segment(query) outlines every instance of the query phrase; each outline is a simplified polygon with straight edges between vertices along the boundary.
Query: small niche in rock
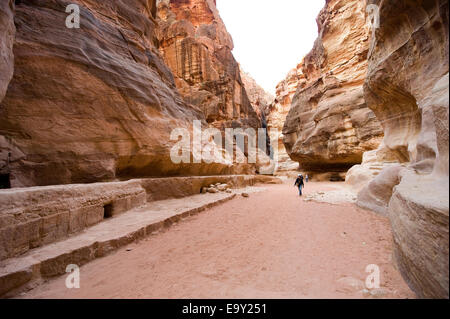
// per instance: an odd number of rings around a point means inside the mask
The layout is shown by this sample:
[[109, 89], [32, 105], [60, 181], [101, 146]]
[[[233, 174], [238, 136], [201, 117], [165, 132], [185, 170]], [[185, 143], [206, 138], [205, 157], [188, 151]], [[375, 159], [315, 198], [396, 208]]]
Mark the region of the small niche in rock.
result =
[[335, 174], [330, 177], [330, 182], [342, 182], [346, 180], [344, 179], [339, 175], [339, 174]]
[[108, 219], [113, 217], [113, 205], [111, 204], [107, 204], [105, 205], [104, 206], [104, 219]]
[[10, 175], [11, 174], [0, 174], [0, 189], [9, 189], [11, 188]]

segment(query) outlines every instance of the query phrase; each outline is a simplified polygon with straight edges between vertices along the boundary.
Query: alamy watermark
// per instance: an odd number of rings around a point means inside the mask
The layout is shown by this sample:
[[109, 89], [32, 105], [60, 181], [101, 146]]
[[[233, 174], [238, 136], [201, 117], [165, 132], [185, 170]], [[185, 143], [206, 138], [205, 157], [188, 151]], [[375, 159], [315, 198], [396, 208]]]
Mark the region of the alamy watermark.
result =
[[369, 23], [372, 29], [372, 30], [377, 29], [380, 27], [380, 8], [379, 6], [374, 4], [371, 4], [366, 7], [366, 12], [368, 13], [368, 17]]
[[366, 280], [365, 284], [367, 289], [380, 289], [381, 279], [380, 269], [378, 265], [373, 264], [366, 266], [366, 273], [370, 273]]
[[73, 264], [69, 264], [66, 268], [66, 273], [70, 273], [67, 277], [65, 282], [66, 288], [71, 289], [79, 289], [80, 287], [80, 269], [78, 265]]
[[71, 4], [66, 7], [66, 13], [70, 13], [69, 14], [66, 19], [65, 24], [67, 28], [72, 29], [74, 28], [79, 29], [80, 27], [80, 7], [76, 4]]
[[[278, 138], [278, 129], [272, 129], [268, 133], [268, 129], [263, 128], [256, 129], [252, 128], [227, 128], [223, 131], [215, 128], [210, 128], [202, 129], [202, 122], [196, 119], [192, 126], [192, 134], [187, 128], [177, 128], [172, 131], [170, 135], [170, 140], [177, 143], [171, 148], [170, 155], [171, 161], [175, 164], [207, 163], [233, 164], [240, 164], [244, 163], [253, 164], [271, 164], [271, 167], [265, 168], [272, 171], [260, 173], [267, 174], [273, 173], [274, 166], [277, 162]], [[271, 140], [269, 136], [275, 137]]]

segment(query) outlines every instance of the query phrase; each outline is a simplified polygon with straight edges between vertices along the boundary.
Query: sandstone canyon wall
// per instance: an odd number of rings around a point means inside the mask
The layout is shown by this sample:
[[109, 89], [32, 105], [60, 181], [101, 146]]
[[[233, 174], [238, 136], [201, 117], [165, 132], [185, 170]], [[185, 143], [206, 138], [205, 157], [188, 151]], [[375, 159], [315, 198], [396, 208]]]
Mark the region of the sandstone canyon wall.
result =
[[[13, 45], [15, 32], [14, 19], [14, 0], [9, 0], [0, 2], [0, 102], [3, 100], [10, 81], [13, 75], [14, 66]], [[9, 187], [10, 185], [8, 167], [7, 163], [9, 159], [9, 152], [2, 148], [6, 143], [4, 137], [0, 135], [0, 187]]]
[[437, 0], [423, 1], [415, 0], [383, 1], [369, 1], [367, 5], [377, 5], [380, 11], [380, 25], [371, 39], [367, 76], [364, 86], [365, 100], [382, 124], [385, 136], [382, 145], [371, 154], [372, 162], [391, 162], [390, 166], [364, 188], [359, 195], [358, 204], [389, 216], [393, 228], [395, 258], [401, 272], [408, 284], [422, 298], [449, 298], [449, 125], [448, 118], [449, 96], [449, 9], [447, 0]]
[[234, 45], [232, 39], [220, 17], [214, 0], [160, 0], [158, 4], [158, 15], [160, 26], [158, 37], [160, 45], [160, 50], [166, 63], [170, 68], [175, 76], [175, 83], [184, 99], [200, 108], [211, 126], [222, 130], [231, 127], [246, 127], [261, 128], [261, 119], [253, 108], [251, 104], [241, 77], [239, 65], [234, 58], [232, 52]]
[[0, 101], [3, 99], [10, 80], [11, 80], [13, 73], [13, 64], [14, 62], [12, 48], [13, 50], [13, 45], [15, 30], [13, 14], [14, 10], [14, 0], [9, 0], [7, 1], [2, 1], [0, 4]]
[[306, 80], [303, 74], [303, 63], [300, 63], [288, 73], [287, 77], [278, 84], [276, 88], [276, 97], [266, 110], [268, 126], [269, 130], [275, 130], [277, 136], [272, 137], [278, 141], [278, 163], [277, 172], [279, 173], [296, 171], [299, 166], [298, 162], [292, 161], [286, 150], [283, 140], [284, 137], [282, 133], [285, 121], [291, 107], [292, 100], [299, 87], [304, 87]]
[[265, 114], [270, 105], [274, 101], [274, 96], [266, 91], [255, 81], [251, 75], [243, 70], [240, 65], [240, 72], [241, 78], [247, 93], [248, 97], [253, 108], [260, 118], [266, 120]]
[[[67, 1], [24, 0], [16, 3], [14, 19], [17, 28], [14, 43], [14, 75], [0, 107], [0, 165], [8, 175], [12, 187], [104, 181], [149, 176], [198, 175], [231, 173], [231, 163], [223, 162], [216, 164], [174, 164], [170, 159], [170, 150], [175, 142], [170, 141], [170, 132], [175, 128], [191, 129], [192, 121], [198, 119], [207, 125], [203, 111], [183, 101], [177, 90], [172, 72], [165, 64], [158, 50], [156, 11], [156, 1], [120, 1], [74, 0], [81, 7], [81, 26], [78, 30], [65, 28]], [[13, 1], [3, 1], [0, 7], [1, 63], [0, 91], [3, 95], [11, 68], [10, 46], [13, 29], [12, 18]], [[241, 84], [237, 75], [228, 105], [242, 104], [238, 114], [245, 113], [251, 125], [257, 125], [257, 117], [248, 109]], [[216, 54], [230, 59], [231, 38], [224, 34], [223, 47]], [[201, 27], [199, 33], [209, 34], [213, 29]], [[215, 86], [214, 82], [204, 82]]]
[[341, 179], [347, 170], [354, 165], [361, 163], [364, 152], [377, 148], [382, 139], [383, 133], [381, 126], [374, 114], [367, 106], [363, 94], [363, 85], [367, 69], [367, 55], [369, 48], [369, 28], [366, 23], [365, 1], [355, 0], [344, 1], [328, 0], [317, 19], [319, 35], [312, 50], [305, 58], [301, 67], [305, 83], [300, 86], [295, 95], [283, 129], [283, 138], [286, 149], [292, 160], [299, 162], [301, 170], [313, 176], [331, 172], [331, 179]]

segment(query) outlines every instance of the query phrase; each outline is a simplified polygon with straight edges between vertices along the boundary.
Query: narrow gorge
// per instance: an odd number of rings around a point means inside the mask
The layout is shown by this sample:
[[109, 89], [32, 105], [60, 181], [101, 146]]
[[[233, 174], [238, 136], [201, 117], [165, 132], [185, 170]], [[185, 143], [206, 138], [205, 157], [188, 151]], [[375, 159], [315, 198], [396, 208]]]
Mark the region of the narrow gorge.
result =
[[[221, 0], [51, 0], [0, 1], [0, 298], [260, 298], [265, 299], [344, 298], [449, 298], [449, 74], [449, 17], [447, 0], [326, 0], [316, 20], [318, 36], [309, 53], [299, 60], [270, 94], [235, 56], [235, 44], [219, 11]], [[68, 290], [64, 283], [68, 265], [76, 265], [84, 276], [82, 289]], [[381, 287], [368, 287], [366, 265], [381, 267]], [[80, 26], [71, 26], [70, 14], [76, 15], [79, 9]], [[296, 178], [301, 179], [300, 195], [292, 187]], [[302, 30], [296, 30], [292, 41], [302, 41]], [[281, 51], [283, 43], [266, 43]]]

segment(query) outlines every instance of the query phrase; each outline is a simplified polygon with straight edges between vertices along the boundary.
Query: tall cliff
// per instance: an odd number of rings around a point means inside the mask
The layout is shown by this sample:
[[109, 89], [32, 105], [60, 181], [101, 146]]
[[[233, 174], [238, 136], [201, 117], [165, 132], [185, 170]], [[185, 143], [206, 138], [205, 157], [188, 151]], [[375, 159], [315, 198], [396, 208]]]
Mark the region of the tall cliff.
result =
[[240, 65], [240, 72], [241, 78], [245, 88], [251, 104], [253, 108], [260, 118], [265, 119], [265, 113], [274, 99], [274, 96], [263, 89], [255, 80], [251, 75], [243, 70]]
[[372, 0], [367, 5], [376, 5], [379, 10], [380, 24], [371, 40], [367, 77], [364, 86], [364, 95], [368, 105], [383, 125], [385, 137], [381, 146], [370, 155], [371, 161], [362, 164], [362, 168], [375, 162], [392, 164], [360, 191], [357, 204], [390, 216], [394, 237], [395, 258], [401, 272], [409, 285], [422, 298], [449, 298], [449, 124], [448, 120], [449, 96], [449, 13], [448, 0], [435, 0], [431, 1], [409, 0], [390, 1]]
[[14, 9], [14, 0], [9, 0], [7, 1], [2, 1], [0, 4], [0, 102], [4, 97], [5, 93], [13, 74], [13, 64], [14, 62], [12, 48], [13, 50], [13, 45], [15, 30], [13, 15]]
[[158, 36], [161, 52], [166, 63], [170, 68], [175, 76], [175, 82], [181, 94], [187, 102], [194, 104], [201, 109], [210, 125], [219, 129], [230, 127], [250, 127], [257, 128], [261, 127], [261, 120], [251, 104], [240, 75], [240, 67], [232, 55], [233, 41], [220, 17], [214, 0], [161, 0], [158, 4], [158, 16], [160, 26]]
[[[14, 65], [13, 46], [15, 33], [14, 18], [14, 0], [9, 0], [0, 2], [0, 102], [3, 100], [10, 81], [13, 75]], [[11, 186], [8, 163], [10, 159], [10, 152], [4, 146], [8, 144], [4, 136], [0, 135], [0, 188], [6, 188]]]
[[286, 150], [283, 141], [284, 137], [282, 133], [286, 119], [291, 107], [292, 100], [299, 87], [304, 87], [306, 84], [306, 80], [303, 71], [303, 63], [300, 63], [288, 73], [287, 77], [278, 84], [276, 88], [276, 97], [266, 110], [267, 116], [268, 128], [276, 131], [277, 136], [272, 137], [278, 141], [278, 163], [277, 172], [279, 173], [293, 171], [297, 171], [299, 164], [296, 162], [292, 161]]
[[[46, 1], [24, 0], [16, 3], [14, 20], [17, 29], [14, 41], [14, 74], [4, 98], [0, 105], [0, 164], [13, 187], [26, 186], [104, 181], [131, 177], [216, 174], [229, 173], [232, 166], [223, 162], [216, 164], [173, 164], [170, 158], [170, 150], [176, 141], [170, 141], [170, 132], [175, 128], [190, 128], [194, 119], [202, 120], [206, 126], [205, 117], [202, 112], [184, 101], [177, 91], [172, 73], [161, 58], [158, 48], [156, 13], [156, 1], [143, 1], [139, 0], [121, 1], [77, 0], [71, 2], [79, 5], [81, 10], [81, 28], [69, 29], [65, 27], [67, 1], [60, 0]], [[1, 54], [10, 60], [9, 48], [13, 26], [11, 22], [13, 1], [2, 1], [0, 9]], [[4, 90], [9, 71], [4, 73], [5, 64], [1, 64], [0, 90]], [[240, 95], [237, 80], [236, 101]], [[219, 52], [227, 56], [228, 49]], [[10, 70], [11, 65], [7, 62], [6, 69]], [[226, 37], [226, 47], [231, 39]], [[201, 28], [208, 34], [209, 28]], [[4, 158], [10, 152], [10, 158]]]
[[369, 48], [369, 29], [366, 24], [365, 1], [355, 0], [344, 1], [328, 0], [317, 18], [319, 34], [313, 49], [304, 59], [302, 70], [306, 83], [300, 87], [293, 98], [292, 105], [283, 128], [284, 142], [287, 152], [294, 161], [299, 161], [301, 169], [313, 175], [323, 172], [334, 172], [338, 174], [346, 171], [352, 166], [362, 162], [363, 152], [377, 148], [382, 139], [383, 133], [381, 126], [374, 114], [367, 106], [363, 94], [363, 85], [367, 69], [367, 55]]

